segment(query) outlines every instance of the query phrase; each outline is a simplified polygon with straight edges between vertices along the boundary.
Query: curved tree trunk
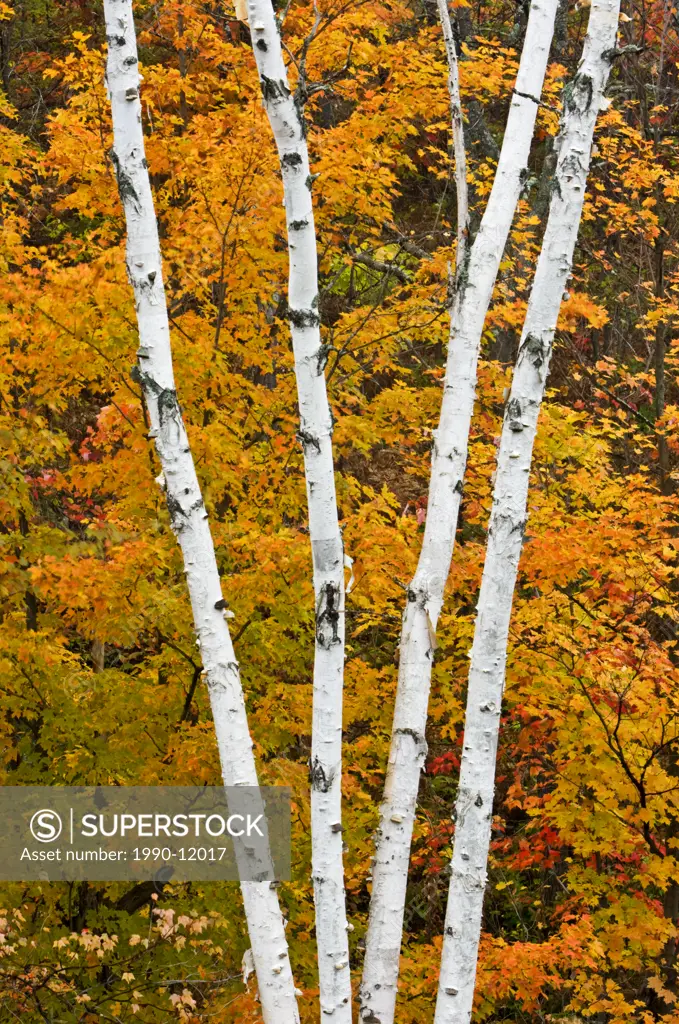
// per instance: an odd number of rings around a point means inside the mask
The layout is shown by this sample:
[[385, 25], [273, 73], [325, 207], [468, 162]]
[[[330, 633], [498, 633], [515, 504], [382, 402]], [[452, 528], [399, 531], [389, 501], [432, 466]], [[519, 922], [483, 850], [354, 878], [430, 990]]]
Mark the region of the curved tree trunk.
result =
[[483, 327], [500, 263], [524, 179], [553, 31], [558, 0], [534, 0], [531, 6], [522, 55], [494, 183], [476, 239], [458, 273], [452, 309], [449, 345], [439, 426], [435, 433], [425, 533], [416, 573], [408, 589], [401, 634], [399, 673], [391, 747], [374, 861], [372, 895], [361, 994], [361, 1019], [368, 1024], [393, 1024], [410, 850], [420, 773], [426, 757], [425, 733], [436, 628], [453, 551], [475, 394], [477, 366]]
[[264, 103], [278, 151], [284, 191], [289, 257], [288, 303], [300, 416], [299, 438], [303, 447], [313, 565], [316, 614], [311, 765], [312, 870], [315, 902], [321, 1012], [338, 1024], [352, 1024], [352, 998], [345, 899], [341, 815], [342, 699], [344, 666], [345, 609], [343, 544], [338, 520], [332, 449], [332, 419], [328, 403], [324, 372], [327, 354], [321, 341], [318, 299], [317, 252], [311, 190], [312, 186], [300, 91], [293, 97], [289, 88], [278, 28], [270, 0], [247, 0], [247, 10]]
[[[212, 706], [224, 783], [228, 786], [257, 786], [257, 776], [238, 666], [223, 611], [224, 606], [213, 543], [175, 387], [157, 224], [144, 151], [139, 90], [140, 80], [131, 0], [104, 0], [108, 51], [106, 78], [112, 109], [114, 144], [111, 154], [127, 225], [127, 268], [135, 297], [140, 344], [136, 377], [143, 389], [150, 416], [156, 448], [161, 463], [172, 526], [182, 550], [195, 627]], [[299, 1018], [283, 920], [275, 890], [267, 883], [243, 882], [241, 886], [265, 1024], [298, 1024]]]
[[588, 31], [578, 72], [564, 91], [564, 112], [557, 147], [558, 157], [548, 221], [525, 320], [511, 390], [505, 411], [483, 575], [471, 657], [460, 782], [455, 811], [456, 827], [435, 1024], [468, 1024], [471, 1018], [492, 817], [495, 767], [511, 608], [523, 538], [532, 451], [560, 307], [571, 267], [583, 206], [595, 124], [615, 49], [620, 0], [592, 0]]

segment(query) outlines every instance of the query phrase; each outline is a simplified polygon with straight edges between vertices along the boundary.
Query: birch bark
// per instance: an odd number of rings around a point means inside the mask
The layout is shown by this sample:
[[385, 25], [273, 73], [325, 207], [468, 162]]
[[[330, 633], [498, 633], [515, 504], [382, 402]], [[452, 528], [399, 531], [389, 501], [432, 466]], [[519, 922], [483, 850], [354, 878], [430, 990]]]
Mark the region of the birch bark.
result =
[[435, 431], [425, 533], [417, 571], [408, 589], [401, 634], [399, 672], [390, 754], [373, 865], [373, 884], [360, 999], [363, 1024], [393, 1024], [411, 841], [420, 774], [426, 755], [425, 733], [436, 628], [453, 551], [467, 455], [468, 437], [475, 396], [477, 364], [483, 327], [500, 262], [524, 179], [554, 26], [558, 0], [532, 0], [523, 50], [492, 191], [477, 235], [457, 275], [440, 420]]
[[283, 183], [289, 255], [288, 303], [300, 418], [299, 439], [303, 448], [313, 565], [316, 614], [311, 760], [310, 764], [313, 880], [322, 1018], [342, 1024], [352, 1024], [352, 997], [344, 884], [341, 803], [342, 708], [344, 661], [345, 609], [343, 544], [338, 520], [332, 449], [332, 419], [328, 403], [324, 370], [328, 356], [321, 340], [318, 300], [317, 249], [311, 190], [312, 182], [300, 97], [290, 93], [278, 26], [270, 0], [246, 0], [264, 105], [277, 147]]
[[[140, 343], [135, 377], [143, 389], [151, 422], [151, 432], [161, 464], [172, 526], [181, 547], [194, 622], [212, 706], [224, 783], [228, 786], [257, 786], [257, 776], [238, 666], [223, 611], [224, 605], [212, 538], [176, 392], [156, 218], [145, 157], [139, 94], [140, 79], [131, 0], [104, 0], [108, 53], [106, 77], [112, 112], [114, 143], [111, 154], [127, 225], [127, 270], [134, 291]], [[241, 886], [265, 1024], [298, 1024], [299, 1017], [282, 916], [275, 891], [269, 883], [243, 882]]]
[[459, 86], [459, 73], [457, 53], [447, 0], [437, 0], [447, 58], [448, 72], [448, 87], [450, 107], [456, 189], [457, 221], [456, 278], [460, 273], [465, 262], [469, 238], [469, 211], [466, 158], [462, 107]]
[[578, 72], [564, 91], [564, 110], [557, 148], [558, 157], [547, 225], [533, 285], [502, 430], [487, 547], [472, 650], [460, 782], [455, 811], [456, 826], [435, 1024], [468, 1024], [471, 1018], [492, 817], [495, 766], [511, 608], [523, 538], [532, 451], [563, 292], [569, 276], [582, 212], [594, 130], [615, 49], [620, 0], [592, 0], [588, 31]]

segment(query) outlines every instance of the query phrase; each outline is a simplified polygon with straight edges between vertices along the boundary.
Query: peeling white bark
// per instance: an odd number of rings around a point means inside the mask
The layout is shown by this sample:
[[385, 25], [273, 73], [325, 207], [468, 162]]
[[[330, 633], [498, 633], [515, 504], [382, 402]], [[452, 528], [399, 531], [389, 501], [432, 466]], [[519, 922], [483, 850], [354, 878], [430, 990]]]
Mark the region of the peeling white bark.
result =
[[[239, 671], [223, 610], [224, 605], [211, 533], [175, 389], [168, 320], [156, 219], [145, 157], [139, 94], [140, 80], [131, 0], [105, 0], [104, 7], [109, 51], [106, 76], [112, 111], [114, 145], [111, 152], [127, 226], [127, 268], [135, 296], [140, 344], [136, 376], [143, 389], [152, 426], [151, 431], [162, 467], [172, 527], [181, 546], [196, 631], [212, 706], [224, 782], [228, 786], [257, 786], [257, 776]], [[269, 883], [243, 882], [241, 887], [258, 982], [263, 1017], [266, 1024], [298, 1024], [299, 1018], [283, 920], [276, 894]]]
[[557, 0], [535, 0], [531, 5], [524, 45], [494, 183], [477, 236], [458, 273], [452, 310], [449, 345], [439, 426], [435, 433], [425, 533], [417, 571], [408, 589], [401, 634], [399, 672], [392, 740], [373, 868], [373, 885], [360, 999], [363, 1024], [393, 1024], [411, 840], [420, 775], [426, 756], [425, 732], [436, 629], [453, 552], [474, 401], [481, 336], [497, 273], [523, 183], [554, 29]]
[[456, 276], [459, 276], [466, 259], [469, 237], [469, 211], [466, 158], [463, 123], [463, 114], [459, 86], [459, 73], [457, 53], [447, 0], [437, 0], [446, 52], [448, 68], [448, 88], [450, 105], [456, 191], [457, 222]]
[[328, 355], [321, 341], [318, 301], [317, 250], [311, 190], [312, 185], [301, 103], [290, 92], [278, 28], [270, 0], [248, 0], [247, 11], [264, 104], [278, 151], [284, 191], [289, 257], [288, 303], [300, 416], [299, 438], [303, 447], [316, 604], [316, 630], [313, 687], [312, 742], [310, 771], [311, 793], [312, 861], [322, 1020], [352, 1024], [352, 998], [344, 884], [341, 812], [342, 700], [344, 665], [345, 604], [343, 543], [338, 520], [332, 450], [332, 419], [327, 398], [324, 370]]
[[525, 526], [530, 467], [540, 405], [543, 398], [556, 325], [580, 225], [595, 124], [602, 102], [615, 47], [620, 0], [592, 0], [588, 31], [578, 72], [564, 91], [564, 112], [557, 147], [558, 159], [548, 221], [534, 281], [504, 419], [483, 574], [471, 658], [460, 783], [455, 812], [456, 827], [435, 1024], [468, 1024], [471, 1018], [492, 817], [496, 757], [511, 609]]

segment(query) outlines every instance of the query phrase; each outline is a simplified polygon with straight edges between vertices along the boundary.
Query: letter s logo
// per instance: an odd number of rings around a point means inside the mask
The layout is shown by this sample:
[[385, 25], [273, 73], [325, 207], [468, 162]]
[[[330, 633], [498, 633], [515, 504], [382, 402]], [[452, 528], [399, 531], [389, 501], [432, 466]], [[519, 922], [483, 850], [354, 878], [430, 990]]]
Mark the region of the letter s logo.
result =
[[33, 836], [37, 841], [45, 843], [54, 841], [60, 836], [62, 829], [62, 822], [58, 813], [50, 809], [44, 809], [34, 813], [30, 821], [30, 830]]

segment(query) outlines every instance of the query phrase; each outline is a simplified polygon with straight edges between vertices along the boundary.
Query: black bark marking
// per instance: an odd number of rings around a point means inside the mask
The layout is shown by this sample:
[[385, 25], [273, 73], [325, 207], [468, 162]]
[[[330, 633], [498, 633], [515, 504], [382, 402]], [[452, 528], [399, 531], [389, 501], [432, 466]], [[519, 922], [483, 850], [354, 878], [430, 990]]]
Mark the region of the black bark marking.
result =
[[399, 735], [407, 735], [411, 737], [417, 745], [426, 745], [426, 742], [422, 734], [411, 728], [400, 728], [395, 730], [395, 733]]
[[322, 587], [317, 606], [316, 617], [316, 641], [324, 650], [329, 650], [332, 645], [341, 641], [338, 630], [340, 614], [340, 591], [338, 586], [332, 582], [328, 582]]
[[288, 310], [288, 317], [289, 321], [295, 328], [300, 329], [315, 327], [320, 324], [320, 318], [316, 312], [312, 309], [300, 310], [295, 310], [289, 307]]
[[[167, 507], [170, 515], [171, 523], [174, 532], [179, 533], [185, 526], [192, 512], [199, 510], [204, 507], [202, 498], [197, 499], [186, 511], [182, 508], [180, 501], [174, 495], [168, 494], [166, 500]], [[207, 514], [203, 518], [207, 518]]]
[[285, 153], [282, 158], [282, 164], [287, 167], [291, 168], [300, 166], [303, 162], [300, 154], [296, 152], [289, 153]]
[[424, 735], [413, 729], [407, 728], [399, 728], [394, 730], [395, 734], [399, 735], [408, 736], [412, 739], [416, 746], [416, 755], [421, 767], [424, 763], [428, 752], [428, 745]]
[[447, 301], [448, 307], [452, 306], [455, 296], [459, 295], [462, 299], [469, 285], [470, 248], [467, 246], [464, 253], [463, 261], [455, 278], [454, 282], [448, 282], [447, 295]]
[[262, 39], [257, 39], [256, 45], [259, 50], [263, 52], [267, 52], [268, 48], [266, 42]]
[[274, 102], [290, 97], [290, 91], [284, 80], [274, 80], [262, 75], [261, 80], [261, 87], [263, 98], [265, 102]]
[[178, 428], [181, 423], [181, 415], [176, 393], [175, 389], [161, 389], [158, 395], [157, 400], [159, 423], [161, 430], [164, 430], [170, 421]]
[[307, 97], [306, 91], [301, 90], [298, 86], [293, 97], [293, 101], [297, 117], [299, 127], [302, 138], [305, 139], [307, 135], [307, 128], [304, 113], [304, 107]]
[[[175, 389], [162, 389], [152, 377], [138, 366], [134, 366], [131, 370], [131, 379], [142, 386], [148, 402], [154, 397], [157, 403], [159, 426], [162, 432], [165, 432], [170, 424], [174, 425], [179, 433], [182, 427], [181, 412]], [[201, 502], [194, 507], [200, 507]], [[189, 451], [188, 447], [185, 452]]]
[[537, 336], [532, 334], [528, 334], [521, 348], [521, 354], [525, 353], [531, 361], [536, 369], [540, 369], [545, 361], [545, 353], [542, 340]]
[[147, 373], [135, 365], [132, 368], [130, 374], [132, 380], [136, 383], [140, 384], [149, 397], [156, 397], [162, 390], [153, 378]]
[[578, 154], [576, 153], [569, 153], [564, 159], [559, 169], [561, 175], [569, 178], [576, 177], [580, 174], [584, 174], [585, 170]]
[[125, 206], [126, 202], [131, 202], [134, 206], [135, 210], [137, 214], [141, 213], [141, 207], [139, 198], [130, 175], [122, 168], [118, 157], [113, 147], [108, 154], [114, 167], [116, 176], [121, 203]]
[[576, 74], [571, 82], [565, 87], [563, 92], [565, 109], [571, 112], [577, 111], [584, 113], [590, 109], [593, 97], [593, 81], [589, 76], [582, 74]]
[[291, 231], [299, 231], [303, 229], [308, 226], [309, 222], [307, 219], [297, 220], [291, 221], [289, 227]]
[[214, 606], [215, 610], [222, 610], [227, 607], [227, 603], [225, 599], [222, 598], [216, 602], [215, 602]]
[[186, 516], [178, 500], [173, 496], [168, 494], [166, 502], [173, 530], [176, 533], [180, 532], [185, 523]]
[[521, 405], [518, 399], [514, 398], [508, 403], [506, 416], [510, 431], [519, 432], [523, 431], [524, 427], [523, 423], [521, 421], [522, 410]]
[[318, 758], [316, 756], [309, 764], [309, 773], [311, 788], [317, 792], [328, 793], [332, 785], [334, 778], [334, 773], [331, 769], [327, 776], [323, 767]]
[[313, 446], [319, 454], [321, 449], [319, 439], [314, 435], [301, 429], [296, 435], [306, 452], [310, 446]]

